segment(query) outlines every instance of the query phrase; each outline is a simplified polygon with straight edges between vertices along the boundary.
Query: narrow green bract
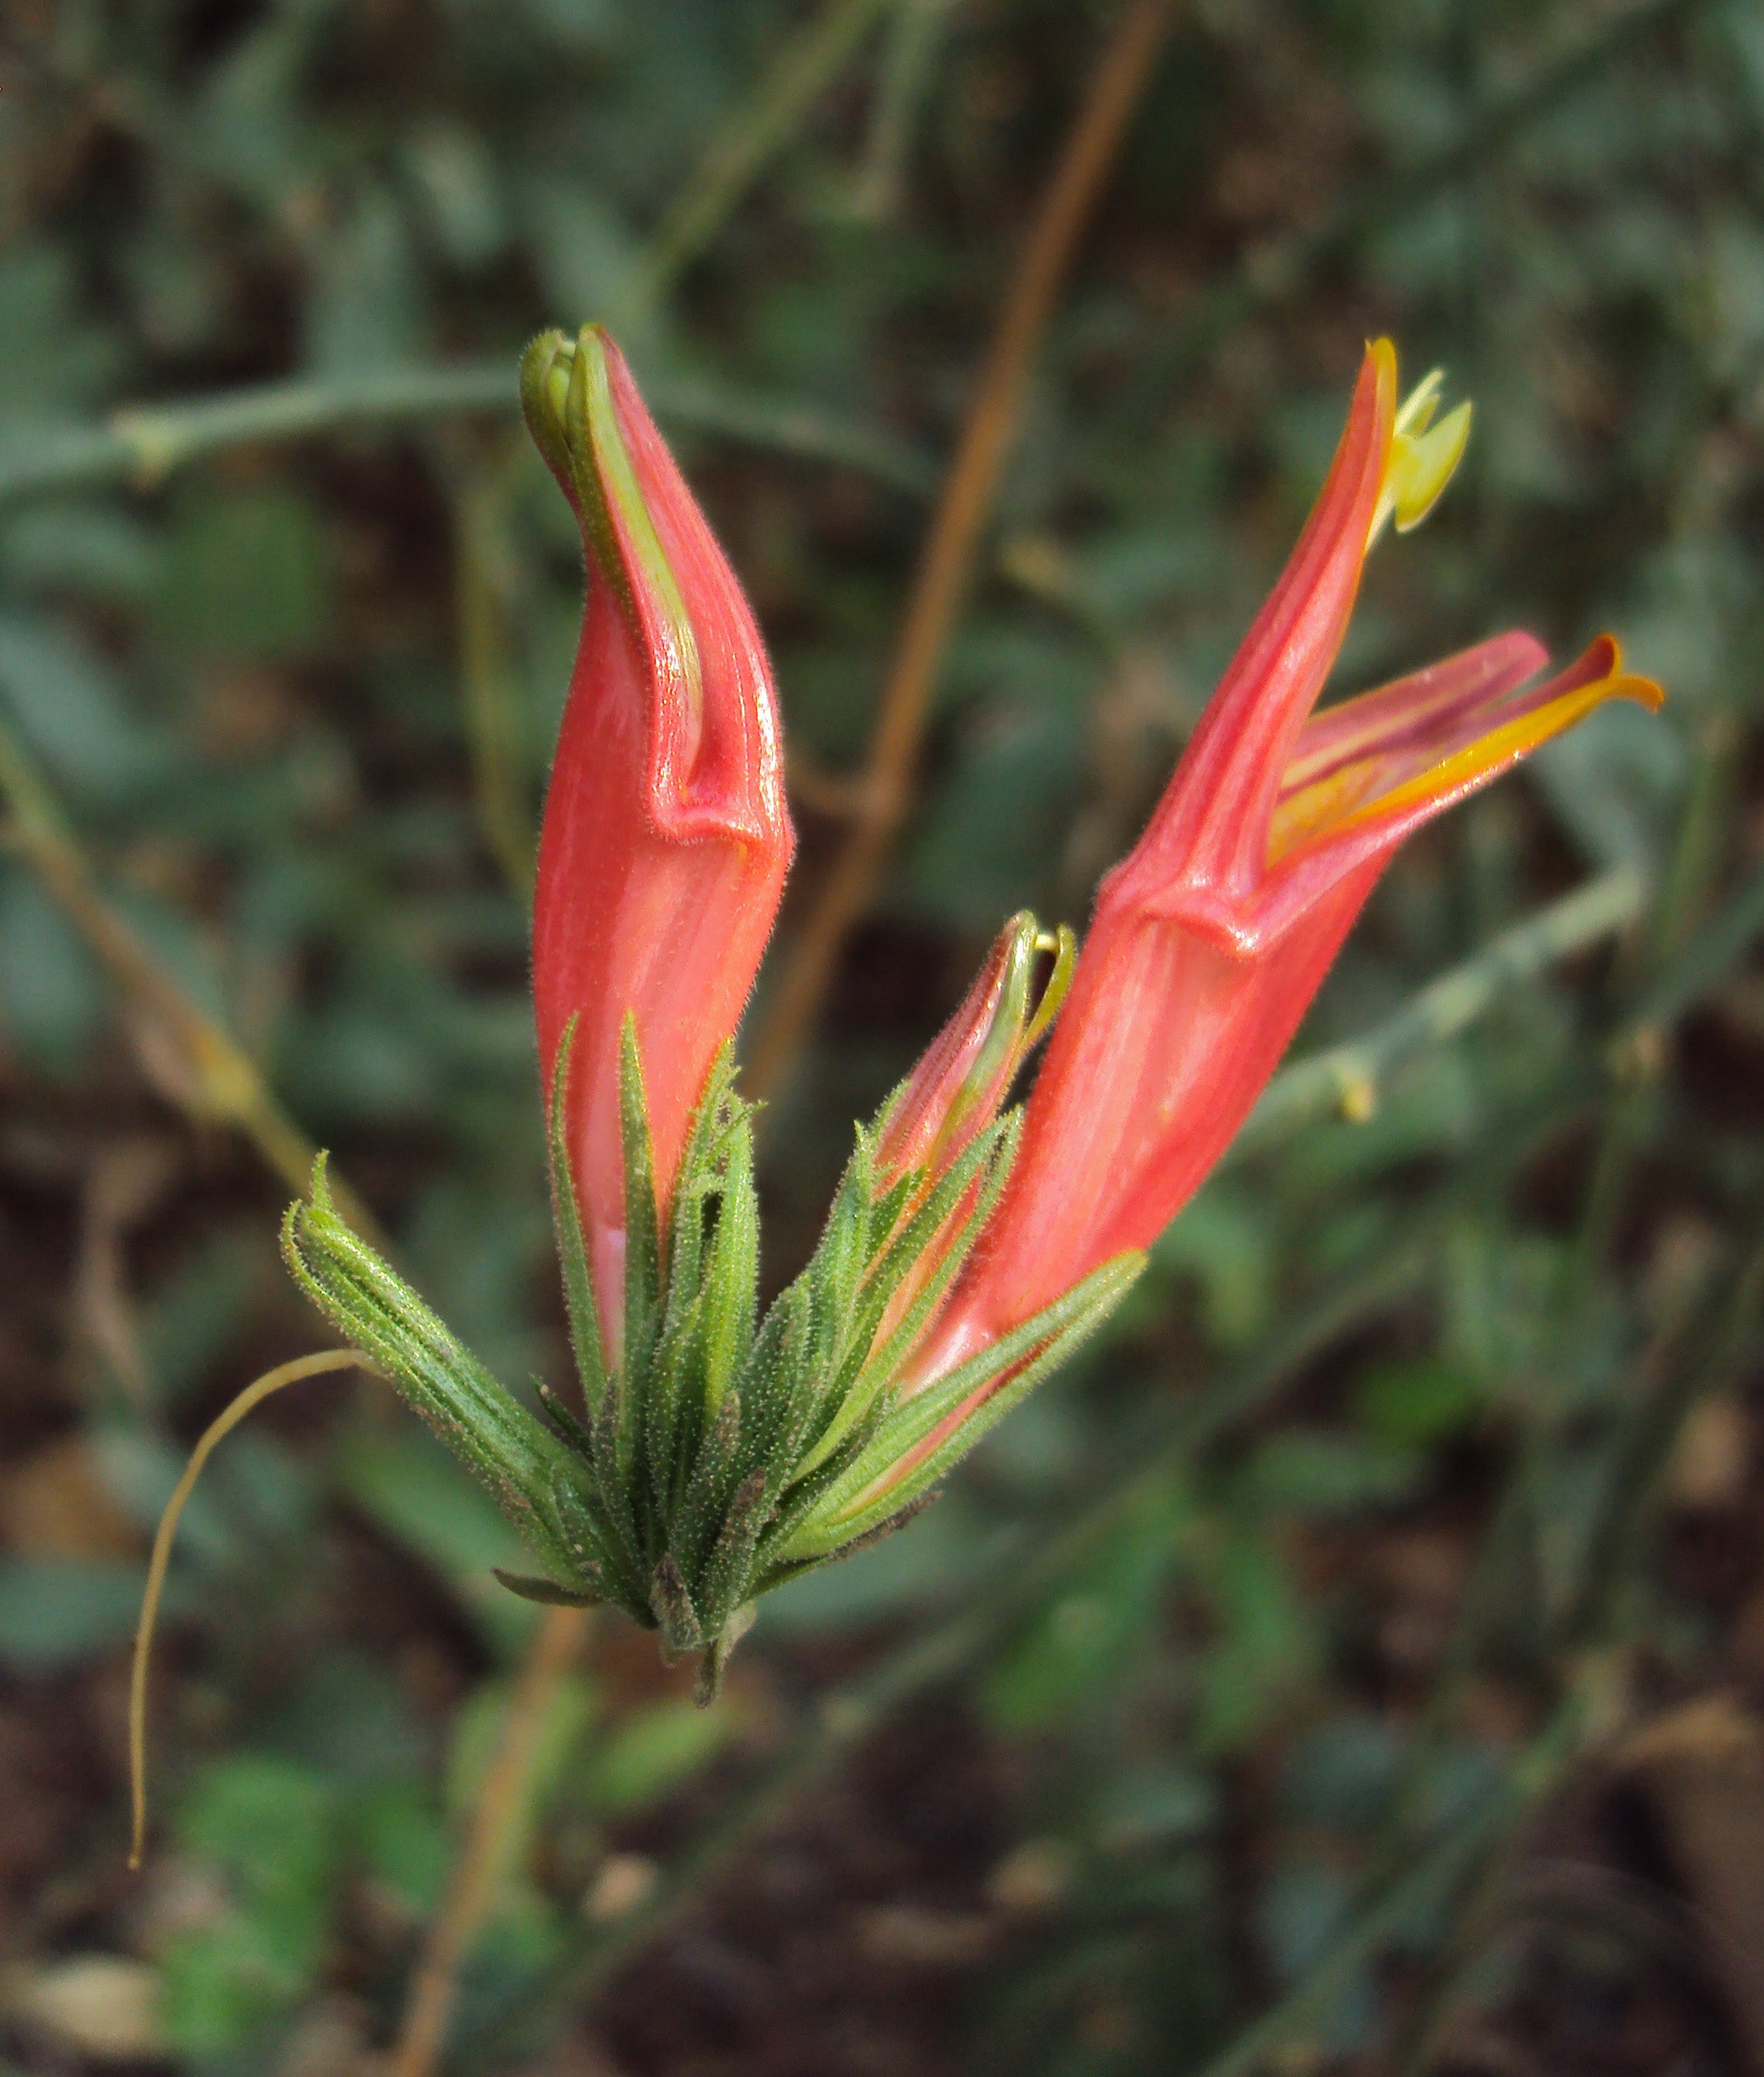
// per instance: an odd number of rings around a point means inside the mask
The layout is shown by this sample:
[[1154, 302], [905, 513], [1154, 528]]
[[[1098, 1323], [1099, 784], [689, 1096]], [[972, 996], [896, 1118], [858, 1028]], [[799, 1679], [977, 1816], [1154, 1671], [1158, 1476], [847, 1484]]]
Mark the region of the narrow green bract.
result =
[[751, 1108], [734, 1092], [731, 1048], [719, 1054], [696, 1113], [665, 1222], [658, 1210], [636, 1034], [627, 1022], [621, 1064], [627, 1241], [625, 1314], [614, 1361], [599, 1315], [561, 1124], [571, 1043], [566, 1035], [549, 1106], [552, 1184], [564, 1293], [582, 1399], [574, 1412], [542, 1385], [542, 1422], [485, 1370], [401, 1279], [340, 1222], [318, 1170], [311, 1201], [289, 1211], [285, 1253], [301, 1285], [342, 1333], [367, 1353], [502, 1504], [545, 1569], [543, 1578], [499, 1574], [511, 1590], [542, 1602], [612, 1603], [658, 1635], [668, 1656], [700, 1652], [700, 1695], [708, 1700], [760, 1594], [897, 1528], [924, 1505], [949, 1467], [1112, 1309], [1142, 1267], [1136, 1255], [1109, 1263], [1029, 1324], [920, 1391], [902, 1391], [903, 1368], [997, 1203], [1016, 1148], [1016, 1113], [990, 1125], [934, 1183], [920, 1173], [877, 1183], [875, 1128], [861, 1128], [814, 1258], [761, 1316]]

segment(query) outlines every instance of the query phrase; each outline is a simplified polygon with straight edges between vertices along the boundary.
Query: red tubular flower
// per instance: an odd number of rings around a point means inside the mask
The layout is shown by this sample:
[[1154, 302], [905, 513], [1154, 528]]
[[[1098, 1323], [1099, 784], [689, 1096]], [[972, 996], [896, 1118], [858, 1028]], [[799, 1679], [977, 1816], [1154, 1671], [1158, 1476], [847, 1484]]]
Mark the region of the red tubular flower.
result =
[[[535, 896], [534, 986], [566, 1293], [583, 1394], [579, 1418], [554, 1401], [542, 1426], [338, 1217], [319, 1173], [283, 1227], [289, 1267], [316, 1304], [400, 1389], [503, 1504], [546, 1569], [504, 1583], [542, 1603], [616, 1603], [675, 1654], [697, 1653], [707, 1701], [760, 1595], [902, 1523], [969, 1447], [1105, 1318], [1249, 1109], [1385, 863], [1407, 832], [1613, 695], [1657, 703], [1658, 688], [1625, 674], [1608, 636], [1559, 676], [1529, 690], [1545, 658], [1529, 636], [1512, 633], [1314, 718], [1310, 711], [1341, 643], [1368, 547], [1387, 520], [1416, 524], [1451, 475], [1468, 429], [1468, 406], [1433, 424], [1437, 376], [1398, 411], [1389, 343], [1370, 347], [1341, 449], [1292, 560], [1228, 672], [1139, 845], [1104, 880], [1083, 956], [1025, 913], [1007, 924], [968, 996], [851, 1155], [814, 1257], [762, 1314], [752, 1126], [724, 1055], [771, 927], [792, 850], [774, 696], [761, 644], [739, 589], [609, 341], [593, 327], [535, 340], [521, 369], [529, 425], [580, 518], [589, 564], [588, 608], [546, 802]], [[1001, 1117], [1013, 1079], [1064, 998], [1062, 1017], [1025, 1113]]]
[[779, 717], [765, 648], [739, 585], [641, 400], [624, 358], [599, 327], [586, 327], [574, 342], [552, 332], [533, 342], [523, 364], [523, 398], [532, 433], [581, 520], [589, 570], [586, 613], [549, 786], [538, 858], [533, 931], [533, 986], [542, 1070], [551, 1091], [565, 1031], [573, 1030], [564, 1131], [609, 1357], [616, 1354], [621, 1314], [625, 1223], [619, 1087], [621, 1031], [633, 1020], [644, 1075], [658, 1201], [664, 1219], [691, 1117], [715, 1056], [739, 1021], [777, 911], [795, 841], [784, 797]]
[[1139, 844], [1101, 883], [1094, 922], [1027, 1109], [1020, 1153], [999, 1206], [915, 1370], [922, 1385], [1031, 1317], [1105, 1262], [1152, 1241], [1204, 1179], [1251, 1109], [1384, 867], [1411, 832], [1614, 696], [1657, 705], [1658, 687], [1623, 672], [1616, 641], [1602, 635], [1564, 673], [1528, 690], [1547, 658], [1530, 636], [1512, 632], [1316, 716], [1310, 712], [1341, 646], [1368, 547], [1389, 516], [1404, 530], [1423, 517], [1454, 468], [1468, 432], [1468, 406], [1430, 427], [1438, 378], [1431, 376], [1398, 412], [1394, 349], [1382, 340], [1369, 347], [1333, 467], [1291, 560], [1220, 684]]

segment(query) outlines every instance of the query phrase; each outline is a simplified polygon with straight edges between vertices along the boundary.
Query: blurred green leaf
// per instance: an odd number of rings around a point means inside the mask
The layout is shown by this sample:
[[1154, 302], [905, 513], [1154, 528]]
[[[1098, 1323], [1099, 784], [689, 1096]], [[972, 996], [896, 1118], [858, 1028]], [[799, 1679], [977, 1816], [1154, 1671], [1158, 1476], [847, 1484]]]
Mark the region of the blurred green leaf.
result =
[[1207, 1565], [1205, 1585], [1218, 1633], [1196, 1669], [1197, 1710], [1194, 1737], [1200, 1752], [1213, 1754], [1238, 1750], [1263, 1728], [1270, 1715], [1307, 1684], [1314, 1670], [1319, 1636], [1296, 1597], [1281, 1559], [1256, 1530], [1235, 1528], [1225, 1535]]
[[0, 1027], [7, 1040], [40, 1071], [57, 1082], [72, 1081], [81, 1074], [105, 1003], [104, 983], [87, 948], [37, 882], [15, 867], [0, 867]]
[[339, 1490], [393, 1539], [434, 1565], [493, 1640], [512, 1646], [533, 1627], [534, 1610], [494, 1581], [494, 1569], [531, 1570], [531, 1560], [489, 1496], [465, 1478], [451, 1456], [410, 1417], [402, 1416], [384, 1428], [354, 1427], [341, 1439], [334, 1458], [334, 1473]]
[[1362, 1377], [1355, 1390], [1355, 1406], [1359, 1419], [1377, 1439], [1396, 1447], [1423, 1447], [1461, 1433], [1475, 1425], [1484, 1410], [1484, 1396], [1476, 1381], [1437, 1356], [1378, 1363]]
[[1291, 1428], [1259, 1443], [1241, 1474], [1240, 1491], [1247, 1504], [1275, 1515], [1290, 1513], [1338, 1517], [1393, 1504], [1412, 1496], [1424, 1471], [1424, 1463], [1414, 1449], [1394, 1440]]
[[624, 1816], [658, 1803], [707, 1764], [738, 1730], [739, 1719], [731, 1702], [726, 1699], [707, 1710], [682, 1699], [661, 1702], [643, 1707], [619, 1723], [597, 1750], [583, 1779], [583, 1790], [594, 1807], [609, 1816]]
[[144, 1293], [141, 1339], [150, 1374], [171, 1404], [204, 1381], [236, 1336], [280, 1267], [266, 1235], [230, 1228], [207, 1236]]
[[1228, 1183], [1217, 1183], [1203, 1190], [1158, 1241], [1153, 1252], [1154, 1269], [1161, 1275], [1191, 1275], [1200, 1282], [1208, 1335], [1222, 1350], [1240, 1349], [1265, 1328], [1275, 1303], [1275, 1249], [1264, 1210]]
[[455, 1834], [444, 1820], [435, 1798], [418, 1778], [388, 1779], [362, 1798], [353, 1819], [356, 1846], [374, 1880], [386, 1886], [405, 1911], [425, 1919], [432, 1915], [441, 1901], [454, 1852]]
[[[585, 1744], [603, 1706], [599, 1688], [584, 1673], [564, 1675], [549, 1693], [534, 1730], [533, 1754], [501, 1836], [499, 1876], [512, 1880], [510, 1899], [518, 1907], [524, 1891], [523, 1873], [536, 1829], [568, 1776], [578, 1773]], [[457, 1825], [471, 1809], [487, 1771], [495, 1759], [508, 1722], [511, 1691], [508, 1683], [485, 1683], [474, 1692], [455, 1716], [446, 1776], [447, 1802]]]
[[432, 236], [450, 260], [465, 270], [480, 267], [502, 249], [508, 235], [506, 213], [494, 160], [482, 136], [459, 123], [438, 119], [425, 125], [406, 146], [406, 160]]
[[165, 771], [165, 749], [132, 709], [119, 675], [90, 646], [63, 628], [17, 613], [0, 613], [0, 686], [29, 744], [42, 755], [53, 777], [79, 793], [112, 798], [149, 783]]
[[199, 656], [279, 657], [308, 652], [322, 642], [330, 628], [331, 613], [330, 558], [325, 537], [312, 507], [291, 490], [280, 489], [222, 493], [196, 486], [179, 501], [151, 604], [162, 639], [177, 652]]
[[1220, 1800], [1214, 1784], [1199, 1769], [1176, 1763], [1154, 1763], [1103, 1776], [1095, 1815], [1099, 1836], [1112, 1848], [1128, 1850], [1187, 1839], [1205, 1833], [1220, 1821]]
[[556, 322], [570, 328], [596, 313], [616, 313], [629, 300], [642, 250], [611, 199], [580, 183], [543, 178], [532, 181], [523, 196], [524, 211], [538, 264]]
[[1287, 1770], [1282, 1793], [1294, 1814], [1302, 1820], [1358, 1829], [1376, 1822], [1396, 1781], [1402, 1756], [1401, 1744], [1390, 1725], [1380, 1718], [1358, 1713], [1338, 1715], [1310, 1732], [1293, 1754]]
[[1042, 1728], [1077, 1708], [1095, 1706], [1147, 1656], [1163, 1601], [1163, 1590], [1189, 1517], [1187, 1497], [1179, 1482], [1166, 1478], [1152, 1486], [1092, 1557], [1075, 1570], [1055, 1598], [990, 1670], [981, 1690], [989, 1713], [1002, 1728], [1016, 1733]]
[[139, 1611], [145, 1567], [131, 1562], [50, 1557], [0, 1557], [0, 1658], [18, 1672], [38, 1675], [54, 1673], [120, 1648], [132, 1635]]
[[0, 260], [0, 365], [7, 370], [7, 389], [0, 398], [0, 452], [24, 424], [39, 414], [68, 414], [90, 404], [112, 379], [121, 360], [120, 346], [107, 327], [81, 307], [77, 291], [76, 258], [70, 249], [42, 240], [14, 239]]
[[67, 591], [118, 604], [136, 604], [147, 594], [158, 569], [157, 542], [152, 532], [137, 517], [116, 507], [94, 503], [46, 502], [12, 514], [0, 528], [0, 562], [10, 580], [24, 591]]
[[225, 1882], [228, 1904], [212, 1921], [182, 1932], [170, 1942], [162, 1961], [163, 2009], [169, 2034], [184, 2053], [203, 2057], [239, 2048], [285, 2017], [305, 1992], [322, 1958], [333, 1918], [331, 1883], [341, 1844], [334, 1793], [322, 1775], [263, 1754], [244, 1754], [208, 1763], [193, 1782], [178, 1813], [178, 1832], [182, 1850], [211, 1865]]
[[393, 193], [368, 180], [356, 188], [349, 214], [325, 241], [307, 310], [306, 362], [318, 374], [341, 376], [428, 358], [428, 328], [426, 288], [404, 213]]

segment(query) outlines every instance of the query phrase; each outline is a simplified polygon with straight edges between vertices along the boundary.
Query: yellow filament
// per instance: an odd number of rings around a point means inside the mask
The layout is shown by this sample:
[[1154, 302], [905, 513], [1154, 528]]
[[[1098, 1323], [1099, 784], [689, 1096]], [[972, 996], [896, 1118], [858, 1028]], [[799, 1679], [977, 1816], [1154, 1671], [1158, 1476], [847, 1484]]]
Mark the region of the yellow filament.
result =
[[1614, 698], [1630, 699], [1653, 710], [1663, 704], [1664, 692], [1653, 681], [1615, 669], [1608, 676], [1567, 692], [1533, 710], [1499, 726], [1432, 767], [1362, 806], [1336, 825], [1339, 829], [1399, 813], [1411, 806], [1455, 793], [1486, 775], [1522, 757], [1569, 727], [1606, 700]]
[[1276, 804], [1270, 826], [1267, 860], [1270, 867], [1313, 836], [1328, 827], [1342, 825], [1361, 804], [1376, 780], [1378, 761], [1375, 758], [1356, 763], [1349, 763], [1292, 793]]
[[129, 1706], [128, 1731], [132, 1811], [130, 1869], [140, 1868], [143, 1849], [147, 1811], [146, 1722], [148, 1673], [154, 1630], [176, 1530], [184, 1507], [213, 1449], [260, 1403], [286, 1386], [310, 1377], [355, 1366], [371, 1372], [373, 1367], [358, 1353], [347, 1349], [323, 1351], [292, 1360], [266, 1372], [245, 1388], [210, 1425], [198, 1441], [161, 1517], [155, 1538], [134, 1644]]

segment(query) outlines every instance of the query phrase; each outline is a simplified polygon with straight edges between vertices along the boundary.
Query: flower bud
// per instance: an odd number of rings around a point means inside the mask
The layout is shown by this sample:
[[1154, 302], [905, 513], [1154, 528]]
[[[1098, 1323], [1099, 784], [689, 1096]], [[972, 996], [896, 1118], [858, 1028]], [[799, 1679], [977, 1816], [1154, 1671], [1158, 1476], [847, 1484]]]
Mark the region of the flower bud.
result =
[[[1069, 928], [1044, 933], [1033, 914], [1022, 911], [1005, 925], [968, 994], [886, 1108], [879, 1126], [875, 1153], [877, 1183], [884, 1188], [916, 1170], [934, 1180], [996, 1115], [1025, 1058], [1053, 1021], [1069, 985], [1077, 946]], [[1037, 961], [1049, 954], [1055, 963], [1038, 999], [1032, 994]]]
[[625, 360], [603, 331], [590, 325], [573, 340], [548, 332], [529, 347], [521, 372], [529, 428], [581, 520], [589, 573], [586, 612], [550, 781], [538, 857], [533, 930], [533, 989], [541, 1061], [549, 1100], [557, 1100], [561, 1052], [570, 1034], [561, 1128], [609, 1359], [616, 1359], [621, 1327], [626, 1225], [620, 1087], [622, 1033], [630, 1020], [643, 1076], [658, 1210], [665, 1225], [686, 1133], [714, 1058], [739, 1021], [773, 924], [795, 842], [784, 797], [779, 726], [762, 642], [738, 582], [640, 398]]

